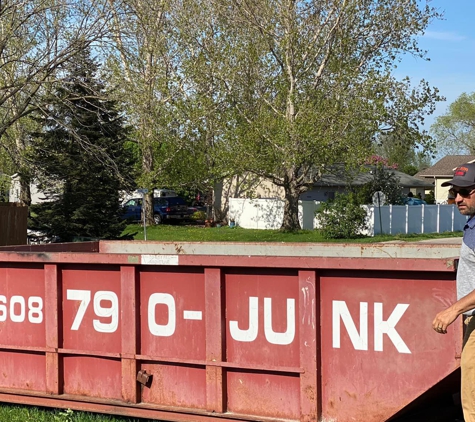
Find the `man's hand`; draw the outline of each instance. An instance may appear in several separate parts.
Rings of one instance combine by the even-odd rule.
[[[439,312],[436,316],[433,322],[433,329],[437,332],[441,334],[446,334],[448,326],[454,322],[459,315],[459,313],[451,307],[449,307],[443,311]]]

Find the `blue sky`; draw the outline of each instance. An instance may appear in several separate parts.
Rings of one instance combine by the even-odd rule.
[[[430,4],[444,14],[443,19],[432,22],[429,26],[425,35],[419,38],[419,46],[428,51],[429,62],[409,56],[405,56],[395,73],[397,77],[409,76],[414,84],[423,78],[433,86],[438,87],[442,96],[446,97],[446,101],[438,103],[435,113],[426,120],[425,129],[429,129],[430,125],[435,121],[435,117],[445,113],[449,104],[464,92],[470,93],[475,91],[475,32],[474,28],[475,0],[433,0]]]

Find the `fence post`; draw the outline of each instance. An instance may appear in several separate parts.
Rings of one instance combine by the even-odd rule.
[[[408,234],[408,205],[404,206],[406,207],[405,218],[405,234]]]
[[[393,206],[391,203],[389,206],[389,234],[392,234],[392,227],[393,211]]]
[[[424,233],[424,225],[425,207],[424,209],[425,205],[423,204],[422,203],[421,210],[421,233]]]
[[[455,205],[452,205],[452,231],[454,231],[454,227],[455,213]]]
[[[437,233],[440,233],[440,204],[437,204]]]

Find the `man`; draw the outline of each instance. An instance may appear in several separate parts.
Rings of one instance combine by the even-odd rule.
[[[449,325],[454,322],[457,317],[463,313],[466,317],[464,321],[466,326],[465,330],[461,363],[461,392],[462,404],[465,422],[475,422],[475,319],[473,315],[475,315],[475,217],[475,163],[468,163],[462,165],[455,170],[453,179],[442,184],[442,186],[452,186],[450,193],[454,195],[455,201],[460,213],[469,217],[463,229],[463,240],[461,248],[456,282],[457,288],[457,302],[443,311],[437,314],[433,322],[433,329],[440,334],[445,334]]]

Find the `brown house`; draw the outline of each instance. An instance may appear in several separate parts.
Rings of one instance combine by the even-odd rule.
[[[449,187],[442,187],[441,184],[446,181],[452,179],[454,169],[462,164],[475,161],[475,155],[450,155],[443,158],[430,167],[417,173],[415,177],[429,181],[434,181],[434,194],[436,203],[444,203],[448,198],[448,193]]]

